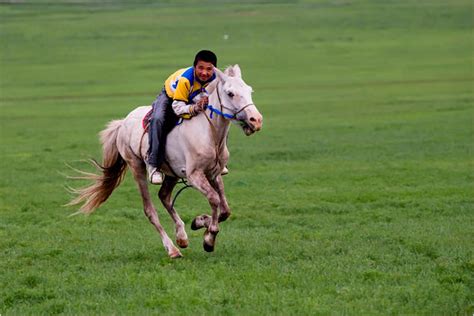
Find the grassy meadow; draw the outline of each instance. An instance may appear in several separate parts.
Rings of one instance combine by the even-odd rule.
[[[422,315],[471,315],[474,311],[474,246],[473,3],[468,0],[378,1],[374,0],[228,1],[40,1],[0,2],[0,315],[82,314],[247,315],[401,314]],[[206,48],[217,52],[219,67],[239,63],[246,82],[254,88],[254,101],[265,118],[262,132],[246,138],[240,129],[232,126],[229,140],[230,174],[225,177],[227,196],[234,215],[222,225],[214,254],[202,250],[202,231],[192,232],[189,227],[194,216],[210,211],[206,201],[197,191],[184,191],[175,206],[187,225],[190,244],[179,261],[169,259],[155,230],[143,214],[140,196],[130,173],[106,203],[90,216],[67,217],[78,209],[62,207],[71,198],[64,187],[84,185],[66,179],[67,164],[91,171],[81,160],[102,155],[97,135],[109,120],[121,118],[137,106],[151,103],[169,73],[191,64],[196,51]],[[175,236],[171,220],[154,195],[160,218],[171,238]]]

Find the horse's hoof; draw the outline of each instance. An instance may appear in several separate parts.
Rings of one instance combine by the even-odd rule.
[[[231,213],[220,213],[218,220],[219,222],[223,222],[224,221],[228,218],[230,217]]]
[[[215,233],[210,233],[207,229],[204,235],[203,246],[203,247],[205,251],[209,252],[213,252],[214,250],[216,240],[217,232]]]
[[[214,250],[214,245],[210,245],[205,242],[207,241],[203,241],[203,247],[206,252],[213,252]]]
[[[187,239],[179,239],[175,241],[177,242],[177,243],[180,248],[187,248],[189,244]]]
[[[193,220],[191,225],[191,229],[193,230],[197,230],[207,226],[205,221],[210,222],[210,217],[205,215],[200,215],[202,216],[196,216]]]
[[[198,227],[196,223],[196,218],[194,218],[191,224],[191,229],[193,230],[197,230],[203,227]]]
[[[171,259],[175,259],[183,257],[183,256],[179,250],[177,248],[176,250],[169,254],[169,255]]]

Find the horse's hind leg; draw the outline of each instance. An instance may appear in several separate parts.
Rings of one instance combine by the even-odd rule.
[[[182,255],[178,248],[174,245],[172,241],[169,237],[160,223],[158,215],[154,206],[151,200],[150,195],[148,189],[148,185],[146,177],[146,173],[145,164],[141,161],[133,161],[129,163],[130,168],[137,183],[142,197],[144,208],[145,214],[151,223],[152,223],[159,233],[165,248],[171,258],[177,258],[182,257]]]
[[[202,171],[198,170],[188,175],[188,179],[191,184],[202,193],[206,196],[210,205],[212,210],[212,214],[210,222],[206,231],[204,235],[204,239],[203,246],[206,251],[210,252],[214,250],[215,242],[216,237],[219,231],[218,220],[218,209],[220,202],[219,194],[215,190],[211,185],[206,177]]]
[[[177,182],[177,178],[175,177],[166,176],[160,190],[158,194],[161,201],[163,205],[166,209],[172,218],[175,224],[176,236],[176,241],[178,245],[182,248],[186,248],[188,245],[188,239],[187,235],[185,231],[185,227],[184,223],[172,205],[172,192]]]

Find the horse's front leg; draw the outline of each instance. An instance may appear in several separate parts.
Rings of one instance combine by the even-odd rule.
[[[166,176],[160,190],[159,191],[158,195],[163,205],[170,215],[173,220],[175,224],[176,241],[178,245],[182,248],[186,248],[188,245],[188,237],[186,233],[184,223],[172,205],[172,192],[177,182],[177,177]]]
[[[227,200],[225,196],[224,185],[223,180],[221,175],[218,175],[214,180],[210,182],[214,189],[218,192],[220,200],[220,213],[218,219],[219,222],[225,221],[231,214],[231,211],[227,202]]]
[[[218,220],[218,208],[220,204],[220,200],[219,195],[210,183],[207,178],[201,170],[196,170],[187,177],[192,186],[199,190],[207,198],[212,210],[212,214],[206,231],[204,235],[204,239],[203,246],[206,251],[210,252],[214,250],[215,242],[216,237],[219,231]]]
[[[220,211],[218,219],[218,223],[224,221],[231,215],[231,211],[228,205],[227,200],[225,196],[224,185],[223,180],[221,175],[217,176],[213,181],[209,181],[212,186],[216,191],[219,195],[220,201],[220,205],[219,207]],[[208,228],[211,223],[211,216],[204,214],[202,215],[196,216],[192,223],[191,227],[194,231],[204,227]]]

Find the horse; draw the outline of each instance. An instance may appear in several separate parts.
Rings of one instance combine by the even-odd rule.
[[[229,152],[227,148],[227,137],[231,122],[237,123],[248,137],[262,129],[263,117],[252,100],[252,88],[243,81],[239,65],[233,65],[226,68],[224,72],[215,67],[216,79],[205,89],[209,94],[209,104],[205,111],[173,128],[167,136],[165,162],[160,169],[165,176],[158,195],[164,207],[168,212],[175,224],[176,244],[185,249],[189,244],[184,223],[175,209],[171,199],[173,190],[179,179],[184,179],[207,198],[211,209],[211,216],[205,214],[195,217],[190,227],[194,230],[205,228],[203,247],[208,252],[214,251],[216,237],[219,231],[219,222],[225,221],[231,214],[224,190],[224,184],[221,173],[229,158]],[[160,223],[158,215],[150,197],[148,186],[146,167],[146,159],[149,146],[146,128],[143,123],[145,115],[151,110],[151,106],[142,106],[132,110],[125,119],[111,121],[100,134],[103,152],[102,164],[92,160],[99,173],[81,172],[80,178],[94,181],[88,186],[72,190],[76,196],[68,205],[82,205],[77,213],[90,214],[104,203],[124,178],[126,170],[130,169],[142,197],[145,215],[158,232],[169,257],[174,258],[182,257],[182,253],[174,244]]]

